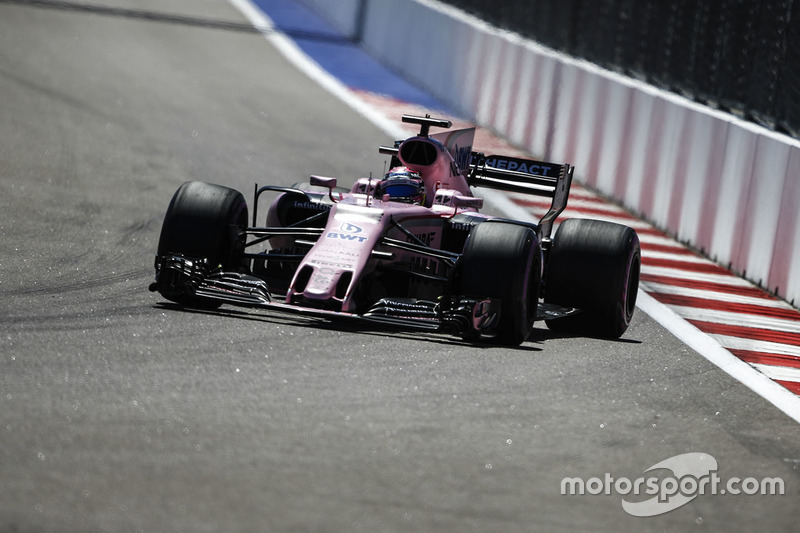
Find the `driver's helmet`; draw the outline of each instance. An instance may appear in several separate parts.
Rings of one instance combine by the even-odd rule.
[[[383,179],[378,185],[376,193],[379,198],[387,194],[393,201],[418,204],[421,205],[425,203],[426,196],[424,183],[419,173],[406,167],[396,167],[388,172]]]

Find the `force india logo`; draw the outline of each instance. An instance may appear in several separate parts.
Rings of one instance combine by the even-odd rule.
[[[363,233],[363,230],[360,226],[347,222],[343,222],[340,226],[338,232],[328,232],[326,235],[327,238],[335,239],[339,239],[347,241],[352,241],[362,243],[368,238],[357,234]]]

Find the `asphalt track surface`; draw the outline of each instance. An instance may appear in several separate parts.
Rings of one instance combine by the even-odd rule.
[[[90,10],[0,3],[0,514],[0,531],[359,531],[794,530],[800,521],[800,432],[795,422],[685,346],[640,311],[621,342],[557,337],[540,328],[520,350],[469,346],[449,337],[370,330],[281,313],[222,308],[219,312],[182,312],[147,291],[160,224],[171,194],[186,179],[212,181],[241,189],[249,199],[254,182],[289,184],[313,173],[355,177],[384,168],[376,146],[391,140],[295,70],[259,35],[239,29],[244,20],[227,2],[122,1],[91,4],[122,9]],[[640,477],[652,464],[685,452],[706,452],[718,460],[720,477],[781,477],[787,487],[785,496],[703,495],[669,514],[637,519],[622,511],[620,494],[569,496],[559,494],[564,477]]]

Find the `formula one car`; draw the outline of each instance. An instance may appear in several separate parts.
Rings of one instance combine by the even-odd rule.
[[[311,176],[310,181],[290,187],[255,186],[251,226],[243,194],[227,187],[199,182],[186,182],[176,191],[165,215],[155,261],[156,278],[149,289],[182,306],[212,308],[225,304],[280,309],[460,335],[464,340],[514,346],[526,341],[536,320],[545,320],[550,329],[571,334],[616,338],[625,333],[634,311],[639,279],[640,246],[634,229],[598,220],[570,219],[563,222],[551,239],[554,221],[566,206],[573,173],[572,166],[472,152],[474,128],[430,134],[430,128],[451,128],[450,120],[403,115],[403,122],[420,125],[420,134],[379,149],[391,158],[390,170],[382,179],[358,178],[349,190],[337,186],[336,178]],[[537,225],[478,213],[484,200],[474,196],[470,187],[484,187],[551,197],[551,207]],[[274,196],[263,224],[259,225],[259,200],[266,191]]]

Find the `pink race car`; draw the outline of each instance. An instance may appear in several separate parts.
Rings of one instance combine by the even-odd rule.
[[[572,334],[617,338],[626,331],[634,311],[639,279],[640,244],[633,228],[596,220],[574,219],[563,221],[552,239],[553,222],[566,206],[573,173],[572,166],[472,152],[473,128],[430,134],[430,127],[451,128],[449,120],[404,115],[402,121],[420,125],[420,134],[379,150],[391,158],[390,170],[382,179],[360,178],[348,189],[338,188],[336,178],[312,176],[310,182],[289,187],[255,186],[252,225],[248,225],[248,207],[240,191],[201,182],[185,182],[174,195],[164,218],[155,262],[156,280],[149,289],[182,306],[210,308],[225,304],[281,309],[461,335],[466,340],[518,345],[527,339],[536,320],[544,319],[550,329]],[[478,213],[484,201],[472,195],[471,185],[551,197],[551,207],[537,225]],[[264,225],[259,225],[259,200],[265,192],[273,196]]]

